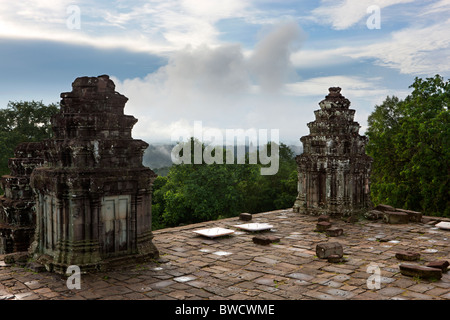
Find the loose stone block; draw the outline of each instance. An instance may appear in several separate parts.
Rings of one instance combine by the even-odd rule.
[[[404,252],[397,252],[395,255],[396,258],[400,260],[407,261],[415,261],[419,260],[420,256],[420,253],[406,251]]]
[[[407,213],[400,212],[396,212],[386,211],[384,214],[383,220],[387,223],[392,224],[407,224],[409,221],[409,217]]]
[[[374,209],[374,210],[381,211],[388,211],[393,212],[397,210],[393,207],[389,205],[381,204],[377,205]]]
[[[384,215],[385,214],[381,211],[377,210],[370,210],[364,214],[365,218],[369,220],[375,220],[382,219]]]
[[[326,235],[330,237],[337,237],[342,235],[343,233],[343,229],[339,228],[331,228],[326,230],[325,231]]]
[[[422,218],[422,214],[423,213],[410,210],[400,209],[396,209],[396,212],[400,212],[405,213],[408,215],[410,223],[411,222],[421,222]]]
[[[343,261],[343,258],[341,256],[337,255],[331,255],[327,258],[328,262],[333,263],[338,263]]]
[[[4,262],[7,264],[22,264],[26,263],[29,257],[29,254],[26,252],[18,252],[14,253],[6,254],[4,257]]]
[[[437,279],[437,280],[441,279],[442,275],[442,270],[435,268],[424,266],[405,264],[401,264],[399,267],[402,275],[410,276],[414,277],[418,277],[426,279]]]
[[[427,264],[426,266],[428,267],[440,269],[443,273],[447,272],[449,266],[449,262],[446,260],[439,260],[437,261],[433,261]]]
[[[245,221],[251,221],[252,219],[252,214],[248,213],[242,213],[239,215],[239,219]]]
[[[330,216],[328,215],[320,215],[318,218],[318,222],[323,222],[321,221],[330,222]]]
[[[321,232],[322,232],[332,227],[331,223],[325,221],[321,221],[316,224],[316,230],[314,231]]]
[[[279,237],[271,236],[256,236],[252,239],[255,244],[266,245],[268,245],[275,242],[279,242],[280,240],[280,238]]]
[[[321,243],[317,244],[316,248],[316,252],[317,256],[321,259],[325,259],[332,255],[336,255],[340,257],[343,257],[343,248],[341,244],[340,243],[332,242],[328,242],[324,243]]]

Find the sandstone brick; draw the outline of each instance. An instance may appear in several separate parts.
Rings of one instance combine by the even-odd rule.
[[[405,213],[407,214],[410,222],[421,222],[422,218],[422,214],[423,213],[410,210],[400,209],[398,209],[397,207],[396,212],[400,212]]]
[[[320,215],[318,218],[318,222],[323,222],[321,221],[330,222],[330,216],[328,215]]]
[[[332,226],[330,222],[323,221],[316,223],[316,230],[314,231],[322,232],[328,229]]]
[[[405,251],[401,252],[397,252],[395,255],[396,258],[400,260],[407,261],[415,261],[419,260],[420,256],[420,253]]]
[[[442,272],[440,269],[417,265],[406,264],[402,264],[399,266],[401,274],[408,276],[424,278],[429,279],[441,279],[442,277]]]
[[[385,213],[384,211],[384,216],[383,220],[387,223],[392,224],[405,224],[409,222],[409,217],[407,213],[391,211],[386,211]]]
[[[251,221],[252,219],[252,214],[248,213],[242,213],[239,215],[239,219],[245,221]]]
[[[335,254],[328,256],[328,262],[333,263],[338,263],[343,261],[343,260],[342,256]]]
[[[326,235],[330,237],[337,237],[342,235],[343,233],[343,229],[341,228],[330,228],[326,230],[325,231]]]
[[[275,236],[265,236],[259,235],[252,238],[252,239],[255,244],[266,245],[268,245],[275,242],[279,242],[280,240],[280,238]]]
[[[343,255],[343,248],[341,244],[340,243],[332,242],[328,242],[324,243],[321,243],[317,244],[316,248],[316,252],[317,256],[321,259],[325,259],[332,255],[336,255],[342,257]]]
[[[443,273],[447,272],[449,266],[449,262],[446,260],[440,260],[436,261],[433,261],[429,263],[426,265],[427,267],[436,268],[440,269]]]

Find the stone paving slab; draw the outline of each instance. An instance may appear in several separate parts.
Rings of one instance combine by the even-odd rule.
[[[435,260],[450,260],[450,231],[442,230],[431,224],[415,223],[392,225],[379,221],[360,220],[354,223],[347,223],[337,218],[331,218],[332,227],[343,228],[344,234],[338,237],[329,237],[324,233],[315,232],[317,217],[303,215],[287,209],[253,215],[252,222],[269,223],[274,226],[271,231],[253,232],[242,231],[232,226],[243,223],[238,217],[154,231],[154,242],[160,251],[161,256],[158,260],[106,272],[81,275],[81,289],[67,289],[66,277],[48,272],[34,272],[23,267],[6,265],[0,255],[0,300],[162,300],[371,300],[450,300],[450,272],[444,273],[440,280],[426,280],[401,275],[398,267],[402,262],[395,257],[396,253],[402,251],[420,252],[420,260],[411,263],[423,265]],[[319,242],[340,242],[344,249],[344,263],[331,263],[316,256],[315,247]],[[221,227],[237,230],[234,234],[219,238],[203,238],[192,231],[210,227]],[[253,243],[252,238],[257,234],[280,237],[279,242],[264,246]],[[378,279],[380,286],[375,288],[370,279]],[[379,278],[375,272],[373,268],[379,268]]]

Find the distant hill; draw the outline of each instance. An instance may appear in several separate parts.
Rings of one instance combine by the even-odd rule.
[[[143,162],[144,166],[148,166],[152,169],[167,167],[170,167],[172,164],[171,156],[171,152],[175,144],[155,144],[150,146],[145,150],[143,158]]]

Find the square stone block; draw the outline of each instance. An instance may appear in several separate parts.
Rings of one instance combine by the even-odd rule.
[[[343,248],[341,244],[340,243],[332,242],[327,242],[325,243],[321,243],[317,244],[316,248],[316,252],[317,256],[321,259],[326,259],[330,256],[332,255],[336,255],[340,257],[343,257]]]

